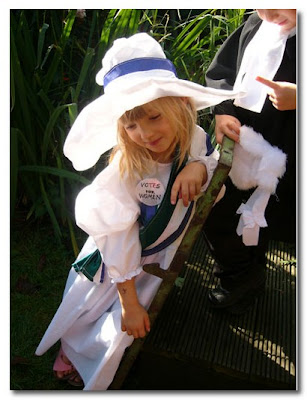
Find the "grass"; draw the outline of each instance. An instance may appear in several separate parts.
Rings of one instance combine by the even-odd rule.
[[[72,390],[71,386],[56,380],[52,373],[52,366],[59,346],[55,345],[41,357],[35,356],[35,351],[59,304],[61,299],[70,265],[74,258],[69,239],[68,232],[63,234],[66,239],[66,243],[60,244],[56,241],[52,226],[39,224],[22,224],[14,222],[12,226],[11,243],[11,369],[11,390]]]

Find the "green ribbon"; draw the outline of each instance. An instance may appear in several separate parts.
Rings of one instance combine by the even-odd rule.
[[[81,272],[91,281],[92,281],[100,266],[102,261],[102,258],[99,250],[97,248],[96,250],[83,258],[73,263],[72,265],[77,273]]]
[[[187,156],[179,169],[177,156],[174,160],[165,194],[160,206],[154,216],[145,227],[141,228],[139,236],[141,243],[142,249],[145,249],[157,240],[165,229],[170,220],[176,205],[172,205],[170,200],[171,190],[176,177],[186,164]],[[100,267],[102,260],[100,252],[97,248],[95,251],[75,262],[71,265],[75,270],[78,273],[82,272],[91,282]],[[102,275],[100,282],[104,281]]]

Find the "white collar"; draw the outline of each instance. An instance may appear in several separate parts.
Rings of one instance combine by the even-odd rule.
[[[261,76],[272,81],[281,63],[288,37],[295,34],[296,28],[286,32],[282,32],[280,27],[275,24],[263,21],[259,29],[246,48],[234,86],[234,90],[238,90],[246,92],[246,96],[239,98],[234,101],[234,105],[256,112],[260,113],[263,107],[269,88],[255,80],[256,76]]]

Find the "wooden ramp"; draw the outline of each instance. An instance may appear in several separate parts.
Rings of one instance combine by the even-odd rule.
[[[214,262],[207,249],[204,237],[200,235],[189,258],[185,264],[163,307],[134,364],[120,389],[143,390],[168,390],[185,389],[189,390],[232,389],[296,389],[295,369],[296,355],[296,269],[295,246],[283,243],[271,242],[267,258],[267,277],[265,293],[255,302],[253,307],[244,315],[232,315],[224,311],[218,311],[211,308],[207,297],[209,289],[216,285],[216,280],[212,274]]]

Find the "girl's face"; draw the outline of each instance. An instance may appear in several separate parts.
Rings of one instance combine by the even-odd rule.
[[[146,109],[146,114],[139,119],[126,121],[123,125],[127,134],[132,141],[140,146],[149,150],[153,159],[162,163],[167,163],[171,161],[170,149],[173,147],[176,140],[176,136],[171,127],[167,118],[154,108],[149,105]]]
[[[257,9],[256,11],[261,19],[268,22],[271,22],[280,26],[283,32],[288,31],[295,27],[296,25],[296,9]]]

